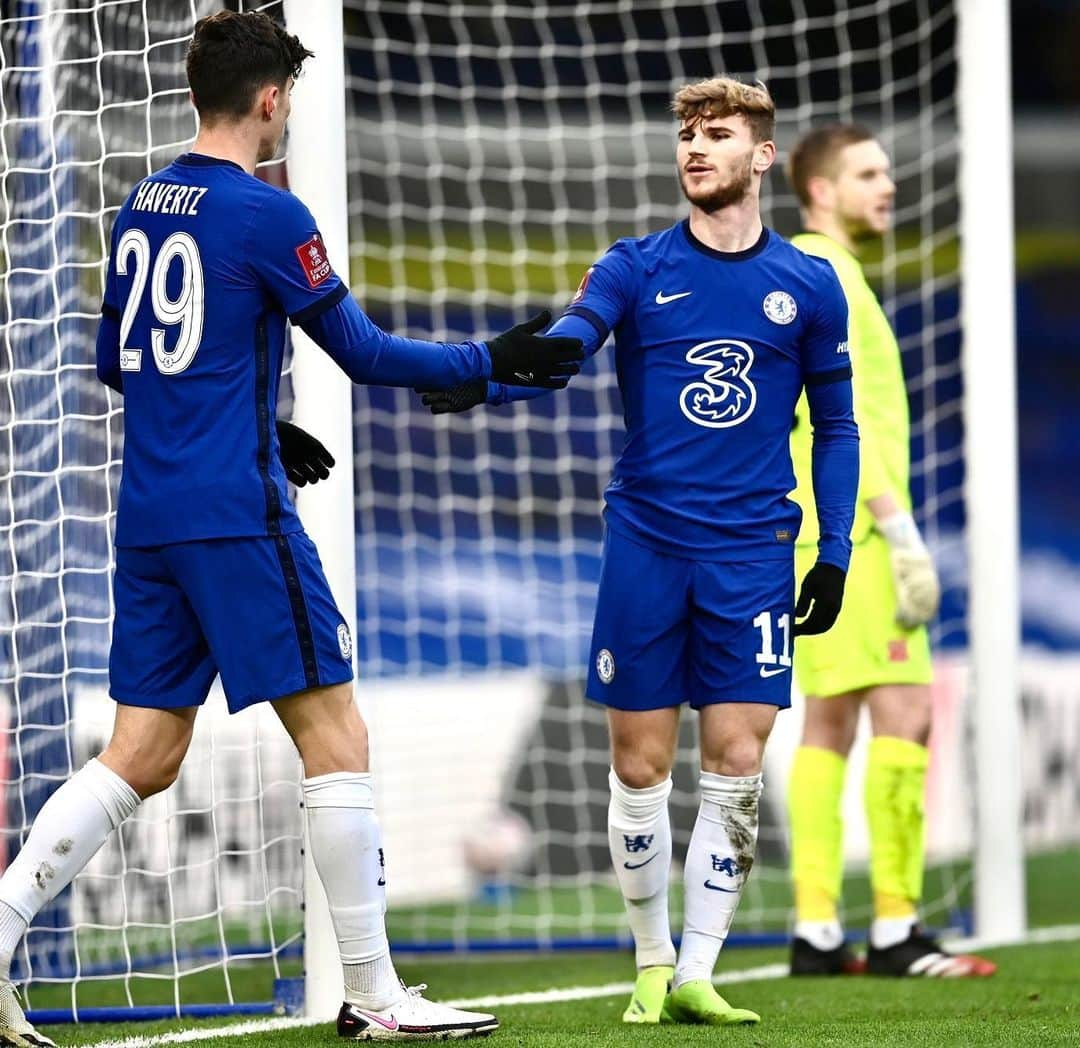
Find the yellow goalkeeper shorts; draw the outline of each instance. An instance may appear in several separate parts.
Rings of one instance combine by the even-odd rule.
[[[927,629],[924,625],[908,631],[895,621],[897,607],[887,542],[875,531],[853,547],[841,613],[832,628],[823,635],[798,637],[795,643],[794,664],[797,684],[804,695],[826,697],[886,684],[928,684],[933,677]],[[796,547],[796,577],[798,586],[817,558],[816,544]]]

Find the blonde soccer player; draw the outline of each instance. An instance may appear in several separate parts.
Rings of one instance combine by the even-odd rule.
[[[874,915],[865,966],[873,974],[904,976],[992,975],[994,964],[978,957],[949,955],[918,924],[924,865],[924,797],[931,715],[931,659],[926,625],[938,611],[939,585],[934,565],[912,515],[909,488],[909,413],[897,339],[859,264],[859,247],[882,236],[892,222],[895,190],[886,153],[870,131],[858,125],[838,124],[811,130],[793,149],[787,174],[802,206],[804,232],[792,241],[805,252],[832,262],[847,297],[855,408],[860,434],[860,477],[850,566],[842,610],[831,632],[799,639],[794,655],[796,680],[807,699],[805,725],[790,777],[791,867],[797,905],[791,960],[792,974],[839,974],[863,968],[847,944],[839,915],[842,862],[841,797],[848,756],[862,709],[867,708],[872,729],[865,783],[865,803],[870,835]],[[804,573],[815,559],[817,538],[811,475],[811,426],[805,397],[798,404],[791,448],[799,485],[793,496],[805,511],[796,550],[797,572]]]
[[[792,641],[830,628],[841,605],[857,481],[858,455],[846,345],[847,318],[843,292],[830,265],[803,254],[763,224],[759,207],[761,184],[774,160],[775,104],[764,87],[719,76],[681,88],[673,99],[675,165],[689,214],[670,228],[618,241],[588,270],[576,295],[551,332],[581,339],[588,354],[597,353],[613,333],[616,368],[625,409],[626,441],[605,496],[605,540],[586,695],[606,707],[612,751],[608,824],[610,853],[635,943],[636,983],[623,1022],[678,1022],[721,1025],[758,1022],[755,1011],[732,1006],[715,991],[711,979],[754,860],[763,753],[777,713],[790,704]],[[680,950],[673,945],[668,912],[673,847],[668,802],[679,722],[685,705],[698,713],[700,730],[700,804],[683,870],[684,920]],[[804,388],[815,423],[813,459],[818,518],[816,555],[797,595],[793,548],[801,513],[787,497],[794,483],[788,443],[792,414]],[[436,414],[524,399],[531,391],[476,380],[447,392],[426,394],[425,402]]]

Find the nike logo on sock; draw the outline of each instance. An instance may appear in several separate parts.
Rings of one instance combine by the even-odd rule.
[[[624,868],[631,870],[635,870],[641,868],[646,865],[658,856],[659,852],[657,852],[642,862],[633,864],[629,862],[624,862]]]
[[[704,887],[708,889],[728,893],[737,893],[741,890],[741,886],[733,888],[726,888],[712,883],[708,879],[704,883]]]

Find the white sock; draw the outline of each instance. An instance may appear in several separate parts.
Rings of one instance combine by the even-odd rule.
[[[762,776],[726,777],[702,771],[700,778],[701,800],[684,867],[685,897],[684,931],[674,979],[675,986],[697,979],[711,979],[719,952],[725,940],[754,858],[758,825],[758,802],[762,786]]]
[[[10,973],[14,952],[25,933],[28,925],[27,921],[11,907],[5,903],[0,902],[0,981],[10,981]]]
[[[313,860],[324,888],[339,945],[348,1002],[376,1011],[394,1004],[404,993],[391,961],[385,927],[385,892],[379,830],[375,815],[371,773],[340,772],[308,778],[302,781],[309,839]]]
[[[53,793],[40,810],[25,843],[0,880],[0,978],[8,978],[13,953],[34,916],[81,872],[109,836],[138,806],[141,800],[128,783],[95,758],[91,760]]]
[[[909,937],[912,928],[918,920],[912,916],[896,918],[877,918],[873,920],[870,932],[870,944],[876,949],[885,949],[904,941]]]
[[[844,935],[842,926],[838,920],[829,920],[825,921],[796,921],[794,929],[794,936],[805,940],[818,950],[829,951],[839,948],[844,943]]]
[[[624,785],[612,769],[609,775],[611,794],[608,813],[609,845],[618,884],[624,899],[635,944],[636,967],[675,964],[675,951],[671,938],[668,908],[668,892],[672,847],[668,800],[672,787],[671,777],[654,786],[637,790]]]

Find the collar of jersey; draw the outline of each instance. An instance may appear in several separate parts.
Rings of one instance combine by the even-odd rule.
[[[224,166],[233,167],[240,171],[244,170],[241,166],[230,160],[196,153],[188,152],[177,157],[176,162],[186,165],[195,166]]]
[[[761,235],[753,245],[746,249],[734,252],[724,252],[710,247],[698,239],[691,231],[689,217],[681,223],[683,231],[689,244],[698,251],[710,257],[725,261],[740,261],[753,258],[764,250],[769,240],[769,229],[763,226]]]

